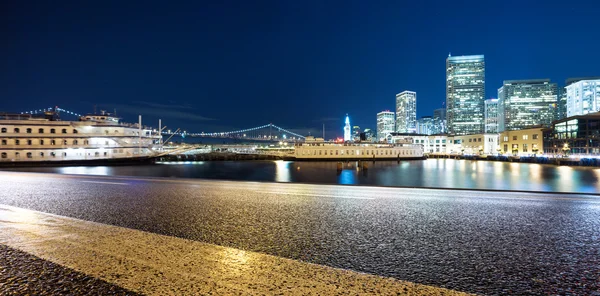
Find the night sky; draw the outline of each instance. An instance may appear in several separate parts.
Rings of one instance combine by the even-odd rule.
[[[0,111],[17,112],[55,106],[81,113],[92,113],[96,104],[98,109],[115,110],[125,121],[134,122],[141,113],[146,124],[155,125],[158,118],[171,128],[181,127],[191,132],[226,131],[271,123],[306,134],[309,129],[317,133],[325,122],[328,138],[342,135],[343,117],[348,112],[354,125],[375,129],[377,112],[395,107],[395,94],[405,90],[417,91],[418,117],[429,115],[445,101],[445,60],[450,51],[453,55],[484,54],[486,59],[486,98],[496,97],[503,80],[548,78],[562,86],[567,77],[600,76],[600,1],[264,1],[40,1],[15,1],[0,1]]]

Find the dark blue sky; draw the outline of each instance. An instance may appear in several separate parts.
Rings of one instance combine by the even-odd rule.
[[[1,1],[0,6],[0,110],[17,112],[57,105],[81,113],[92,112],[94,105],[107,110],[115,109],[126,121],[136,121],[140,112],[149,125],[160,116],[168,127],[181,127],[190,131],[218,131],[251,127],[271,122],[286,128],[318,131],[325,121],[329,137],[342,134],[343,116],[349,112],[353,125],[375,128],[376,112],[387,109],[394,110],[395,94],[405,90],[417,91],[418,117],[429,115],[445,101],[445,60],[449,52],[455,55],[484,54],[486,59],[486,97],[494,97],[503,80],[549,78],[563,86],[566,77],[600,76],[600,25],[599,21],[600,1],[261,1],[42,1]]]

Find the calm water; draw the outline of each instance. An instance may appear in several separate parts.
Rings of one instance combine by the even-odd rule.
[[[80,174],[101,175],[220,179],[257,181],[294,182],[333,184],[349,184],[424,187],[463,188],[488,189],[596,193],[600,192],[600,168],[558,166],[533,164],[443,159],[428,159],[430,160],[369,162],[369,169],[365,171],[356,169],[356,161],[345,164],[341,173],[336,170],[337,162],[252,161],[218,161],[175,163],[140,166],[52,167],[10,169],[22,171],[48,172],[66,174]]]

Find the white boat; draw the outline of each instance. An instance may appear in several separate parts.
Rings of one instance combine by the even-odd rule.
[[[78,121],[61,121],[55,112],[46,112],[40,118],[29,114],[0,114],[0,164],[45,164],[105,162],[117,162],[147,159],[156,153],[153,149],[154,145],[159,143],[161,137],[158,132],[138,124],[119,123],[119,118],[106,113],[81,116]]]
[[[319,138],[307,137],[305,143],[299,143],[295,144],[295,148],[289,157],[299,160],[385,160],[408,159],[424,159],[423,149],[421,145],[415,145],[408,141],[404,142],[398,142],[393,144],[385,143],[352,143],[348,142],[344,143],[326,142]]]

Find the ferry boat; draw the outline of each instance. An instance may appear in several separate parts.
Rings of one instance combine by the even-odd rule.
[[[67,164],[111,163],[136,162],[150,159],[155,153],[154,145],[160,143],[161,136],[158,132],[141,125],[141,116],[138,124],[121,123],[118,118],[107,113],[85,115],[80,117],[78,121],[61,121],[56,112],[48,111],[41,115],[23,114],[0,114],[0,165],[47,164]]]
[[[392,144],[388,143],[354,143],[348,142],[342,143],[326,142],[321,138],[307,137],[305,143],[296,143],[292,155],[288,155],[292,158],[299,160],[385,160],[408,159],[424,159],[424,152],[422,146],[412,144],[412,141],[398,141]]]

